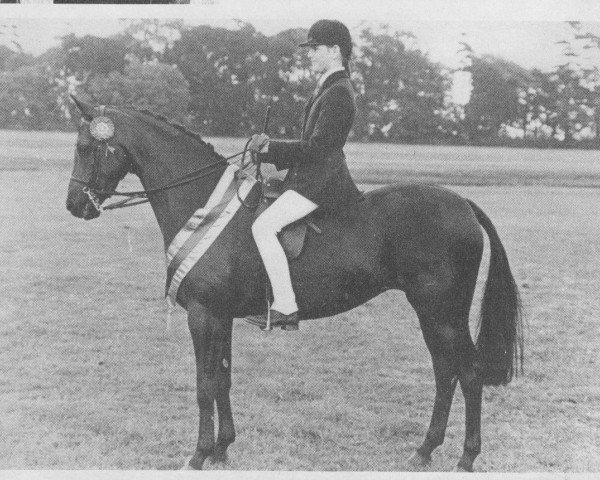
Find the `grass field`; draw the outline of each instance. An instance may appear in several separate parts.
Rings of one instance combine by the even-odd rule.
[[[161,238],[151,211],[147,206],[106,213],[92,223],[76,220],[64,207],[74,141],[73,134],[0,132],[0,469],[178,469],[195,446],[197,429],[194,357],[183,310],[176,313],[170,330],[166,330],[163,294],[165,271]],[[507,250],[526,308],[526,373],[507,387],[484,389],[483,450],[474,467],[480,471],[534,471],[575,472],[600,470],[600,221],[600,162],[595,151],[544,151],[351,144],[347,150],[350,166],[360,182],[382,183],[403,177],[445,184],[478,203],[494,221]],[[235,320],[232,399],[238,439],[230,448],[230,462],[225,468],[239,470],[401,470],[427,429],[434,393],[431,363],[415,315],[401,293],[389,292],[349,313],[303,324],[298,335],[278,331],[266,336],[240,320]],[[445,444],[436,451],[431,470],[451,470],[461,454],[464,431],[462,395],[456,394]],[[225,154],[237,152],[244,140],[214,139],[217,150]],[[136,183],[127,178],[125,187]]]

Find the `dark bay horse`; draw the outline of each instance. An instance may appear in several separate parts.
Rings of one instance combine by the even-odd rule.
[[[290,265],[302,321],[345,312],[390,289],[402,290],[418,316],[424,339],[432,357],[436,392],[430,426],[421,445],[409,460],[417,468],[428,464],[433,450],[443,442],[456,382],[460,384],[465,399],[466,423],[464,450],[456,469],[470,471],[481,448],[480,430],[482,386],[508,384],[523,358],[519,293],[503,246],[491,221],[477,205],[444,188],[409,183],[389,186],[366,193],[364,201],[333,216],[323,216],[319,221],[321,235],[309,230],[304,253]],[[196,209],[204,205],[228,163],[196,134],[151,113],[122,107],[97,107],[76,100],[82,115],[66,206],[75,217],[95,219],[100,213],[82,187],[93,187],[101,204],[129,171],[138,176],[147,193],[164,238],[165,249]],[[210,268],[193,268],[180,286],[177,302],[186,309],[196,358],[199,414],[199,435],[196,449],[188,466],[201,469],[206,458],[224,462],[228,446],[236,439],[229,396],[231,384],[231,344],[233,319],[264,311],[264,275],[250,229],[255,212],[241,208],[206,258]],[[489,237],[491,256],[481,311],[479,330],[474,344],[469,331],[469,315],[484,245],[482,227]],[[115,133],[106,141],[91,135],[89,122],[101,115],[111,119]],[[218,434],[214,439],[214,406],[218,411]]]

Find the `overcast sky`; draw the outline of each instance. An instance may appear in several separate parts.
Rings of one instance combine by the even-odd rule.
[[[233,18],[248,21],[265,34],[270,35],[291,27],[308,27],[318,18],[336,18],[346,23],[357,34],[362,24],[375,25],[385,22],[395,29],[412,31],[417,37],[419,46],[433,59],[451,67],[456,66],[458,42],[463,39],[469,42],[477,53],[491,53],[514,61],[526,67],[537,67],[547,71],[562,62],[561,47],[554,42],[568,37],[572,33],[564,21],[573,19],[600,22],[600,0],[411,0],[192,0],[193,5],[137,5],[125,6],[89,5],[1,5],[0,24],[9,25],[25,50],[37,54],[58,43],[58,37],[70,32],[82,35],[87,33],[102,36],[114,33],[124,27],[118,18],[145,17],[183,17],[189,24],[209,24],[234,28]],[[0,37],[0,42],[6,44],[16,37],[6,34]],[[589,28],[600,33],[600,23],[590,23]]]

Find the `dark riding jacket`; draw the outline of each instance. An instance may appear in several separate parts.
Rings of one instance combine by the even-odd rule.
[[[284,181],[284,190],[293,189],[321,207],[330,210],[357,202],[362,196],[351,177],[346,163],[343,148],[354,120],[356,108],[353,89],[347,71],[339,71],[331,74],[314,96],[309,99],[304,112],[301,139],[294,141],[284,141],[270,140],[267,153],[260,154],[261,161],[274,164],[278,170],[289,169]]]

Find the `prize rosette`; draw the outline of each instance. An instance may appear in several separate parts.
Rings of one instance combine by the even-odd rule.
[[[107,140],[113,137],[115,128],[113,123],[111,119],[104,116],[100,116],[93,119],[90,123],[90,132],[93,137],[98,140],[103,141]]]

